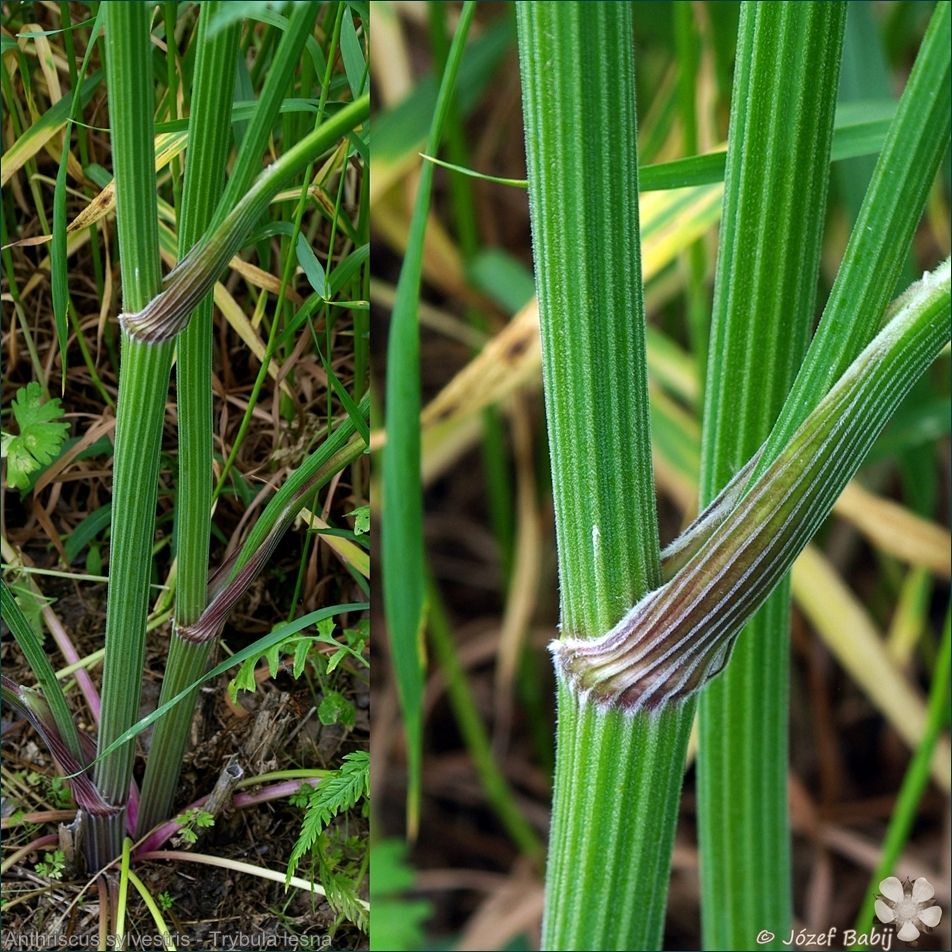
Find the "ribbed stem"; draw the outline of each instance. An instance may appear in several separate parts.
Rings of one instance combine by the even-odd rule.
[[[843,4],[808,3],[788,4],[748,3],[741,8],[712,329],[701,467],[701,507],[706,506],[761,445],[780,411],[806,349],[813,319],[845,9]],[[784,579],[738,638],[727,672],[705,690],[700,703],[698,798],[704,944],[711,949],[746,949],[765,925],[780,936],[787,936],[792,912],[787,807],[787,716],[789,581]]]
[[[661,948],[672,850],[686,751],[696,707],[693,699],[666,707],[657,717],[642,715],[630,718],[618,711],[601,712],[591,705],[579,707],[577,694],[560,684],[558,695],[557,763],[546,884],[546,901],[542,948],[547,949],[651,950]]]
[[[660,584],[660,565],[651,459],[639,238],[634,73],[629,10],[606,3],[525,3],[517,5],[537,290],[539,294],[545,392],[559,555],[562,632],[589,637],[604,633],[645,592]]]
[[[171,343],[153,346],[132,341],[123,333],[121,370],[115,438],[111,545],[101,715],[97,749],[101,752],[137,720],[142,676],[162,432],[173,348]],[[133,2],[112,2],[106,8],[107,74],[124,308],[138,311],[158,292],[161,284],[154,157],[152,73],[142,65],[151,62],[150,6]],[[135,748],[128,743],[96,765],[95,782],[105,801],[115,805],[125,805],[129,792]],[[94,869],[119,854],[126,816],[124,811],[106,822],[91,818],[86,845],[87,860]]]
[[[635,101],[631,14],[628,3],[517,3],[534,261],[540,309],[545,394],[559,555],[562,633],[585,639],[605,633],[646,592],[660,585],[660,565],[651,461],[639,228]],[[671,706],[655,719],[596,711],[563,685],[559,689],[558,744],[542,948],[648,949],[660,946],[673,834],[693,704]]]
[[[176,373],[179,426],[180,430],[178,494],[176,624],[187,624],[195,620],[205,608],[212,497],[212,297],[208,294],[177,341]],[[231,137],[230,108],[234,96],[228,79],[234,74],[240,33],[240,21],[206,39],[207,26],[222,3],[209,1],[200,7],[195,70],[189,125],[189,144],[178,235],[179,259],[183,258],[208,227],[222,190]]]
[[[177,574],[175,621],[159,703],[161,704],[201,677],[211,644],[198,647],[182,642],[176,630],[197,620],[206,604],[213,474],[212,363],[212,298],[209,294],[199,305],[177,342],[177,391],[179,434],[179,478],[176,510]],[[186,173],[179,218],[178,251],[181,260],[208,227],[221,194],[231,137],[230,118],[233,89],[226,79],[234,75],[241,21],[206,39],[207,27],[221,3],[209,2],[201,6],[198,28],[194,86],[192,93]],[[170,815],[194,708],[194,698],[177,706],[157,723],[146,771],[137,825],[139,836]]]

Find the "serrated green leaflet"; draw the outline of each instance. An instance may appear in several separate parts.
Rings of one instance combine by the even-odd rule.
[[[25,490],[30,484],[30,475],[43,465],[49,464],[58,453],[69,428],[68,424],[55,422],[62,414],[59,399],[52,399],[41,405],[41,388],[38,382],[33,382],[18,390],[12,404],[13,413],[20,430],[18,435],[3,432],[3,457],[7,459],[9,481],[14,486]]]

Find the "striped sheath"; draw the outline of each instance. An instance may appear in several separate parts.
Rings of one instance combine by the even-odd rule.
[[[753,458],[677,542],[662,555],[675,572],[668,582],[644,597],[607,634],[592,640],[567,636],[550,644],[558,676],[588,702],[634,714],[688,698],[725,667],[738,634],[812,537],[903,397],[949,339],[950,297],[950,265],[949,260],[914,285],[889,309],[892,317],[801,426],[780,455],[751,486],[747,484],[761,452]]]

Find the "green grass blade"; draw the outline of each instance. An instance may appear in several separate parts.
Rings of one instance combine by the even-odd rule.
[[[841,47],[846,11],[843,5],[816,3],[782,4],[755,3],[742,6],[734,84],[704,417],[700,502],[705,507],[763,443],[779,413],[807,347],[814,312]],[[698,809],[704,945],[712,949],[745,949],[765,926],[780,936],[788,935],[792,910],[787,809],[787,715],[789,587],[782,583],[739,638],[728,671],[705,691],[700,703],[698,770]]]
[[[360,412],[358,406],[340,381],[322,350],[315,336],[314,340],[315,346],[329,380],[343,407],[354,424],[364,443],[368,448],[370,444],[370,436],[369,425],[365,415]]]
[[[368,66],[367,59],[362,48],[354,26],[352,12],[348,8],[343,16],[340,40],[340,48],[346,74],[353,98],[357,99],[367,90],[368,82]]]
[[[136,737],[188,697],[200,686],[226,673],[232,668],[251,658],[259,658],[266,655],[269,649],[311,625],[339,614],[367,611],[369,604],[365,602],[330,606],[302,616],[275,629],[252,644],[234,654],[205,673],[194,683],[188,685],[180,693],[170,698],[144,718],[136,722],[110,745],[97,754],[97,763],[132,741]]]
[[[487,798],[512,840],[525,855],[541,866],[545,853],[545,846],[517,805],[514,794],[492,750],[491,742],[457,652],[452,630],[438,589],[432,579],[428,579],[428,599],[429,605],[427,627],[431,643],[446,682],[447,691],[455,718]]]
[[[509,464],[509,455],[502,420],[494,407],[488,407],[483,413],[482,465],[485,479],[486,495],[494,537],[499,550],[502,576],[507,581],[511,577],[514,545],[514,507]],[[476,214],[475,200],[470,182],[466,176],[451,176],[448,183],[455,231],[464,266],[468,267],[479,249],[480,239]],[[457,102],[460,91],[456,90],[448,110],[445,133],[447,155],[456,164],[468,164],[468,157],[464,131]],[[435,64],[441,69],[447,57],[446,4],[436,3],[428,6],[430,41]],[[486,330],[487,318],[477,308],[469,307],[466,316],[467,323],[479,330]]]
[[[69,293],[66,258],[66,175],[70,136],[70,123],[67,123],[63,135],[63,146],[59,170],[56,174],[56,186],[53,192],[53,240],[50,246],[50,280],[53,290],[53,315],[60,347],[60,357],[63,367],[63,390],[66,391],[66,342],[69,332],[67,324],[67,309],[69,305]],[[99,35],[105,16],[105,9],[100,6],[87,43],[80,76],[85,75],[90,56],[95,48],[94,38]],[[70,105],[70,118],[74,120],[81,111],[81,88],[76,81]]]
[[[880,151],[887,137],[890,124],[895,114],[896,104],[891,100],[874,101],[843,104],[838,108],[830,159],[835,162],[861,156],[871,156]],[[727,152],[715,152],[640,167],[639,187],[641,192],[690,187],[724,181]],[[463,166],[426,156],[428,161],[473,178],[523,188],[529,186],[526,180],[504,178],[483,174]]]
[[[382,538],[384,603],[407,740],[409,783],[407,806],[408,836],[415,837],[419,819],[422,749],[423,628],[425,617],[425,592],[419,416],[421,403],[419,368],[418,306],[424,238],[433,178],[433,164],[424,163],[420,176],[407,247],[392,315],[388,349],[386,405],[388,441],[383,453],[383,523]],[[449,56],[433,115],[426,152],[437,153],[450,100],[450,94],[457,77],[468,30],[475,12],[475,4],[467,1]]]
[[[52,299],[55,325],[60,349],[61,367],[67,368],[68,304],[67,247],[66,194],[67,157],[69,148],[69,125],[67,123],[60,166],[57,174],[54,192],[54,206],[52,226],[52,240],[50,248]],[[66,377],[65,372],[62,376],[62,392],[65,393]]]
[[[0,613],[13,634],[38,682],[48,703],[60,737],[78,763],[84,762],[77,729],[63,691],[41,642],[5,582],[0,581]]]
[[[16,171],[41,150],[49,140],[65,127],[72,109],[72,97],[63,97],[60,101],[45,112],[42,117],[21,135],[10,149],[4,153],[2,167],[0,171],[0,185],[5,185]],[[81,108],[85,108],[103,79],[103,72],[98,70],[82,83],[79,96]]]

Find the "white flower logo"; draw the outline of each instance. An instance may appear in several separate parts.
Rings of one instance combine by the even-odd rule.
[[[880,883],[882,895],[877,898],[874,907],[877,916],[882,923],[896,923],[898,938],[906,942],[913,942],[919,938],[920,930],[928,932],[939,923],[941,916],[941,907],[932,903],[934,889],[927,879],[921,877],[913,883],[907,878],[903,883],[897,877],[888,877]]]

